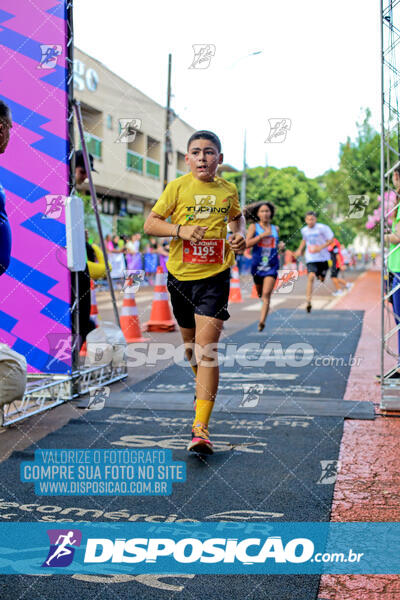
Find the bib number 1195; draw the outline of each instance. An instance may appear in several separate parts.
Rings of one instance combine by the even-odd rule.
[[[198,242],[194,242],[186,240],[183,241],[183,263],[202,264],[223,264],[224,260],[224,244],[225,240],[221,239],[212,239],[208,240],[202,240]]]

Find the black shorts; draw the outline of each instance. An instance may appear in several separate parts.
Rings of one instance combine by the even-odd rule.
[[[337,278],[341,270],[341,269],[336,266],[332,265],[331,270],[331,277],[333,278]]]
[[[180,327],[187,328],[195,328],[195,314],[205,316],[213,317],[225,321],[230,317],[227,309],[230,285],[230,270],[229,268],[214,276],[197,280],[181,281],[175,278],[172,274],[168,272],[167,287],[171,297],[171,301],[174,315]]]
[[[314,273],[318,277],[325,277],[328,271],[329,267],[328,262],[326,261],[321,261],[317,262],[311,262],[307,263],[307,272],[310,273]]]
[[[262,276],[258,275],[254,274],[256,275],[253,275],[253,280],[256,285],[263,285],[264,280],[266,276]],[[275,279],[277,279],[278,275],[277,273],[273,274],[272,275],[272,271],[270,275],[267,275],[267,277],[272,277]]]

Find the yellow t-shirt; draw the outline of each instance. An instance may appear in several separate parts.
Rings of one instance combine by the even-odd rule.
[[[236,186],[220,177],[215,177],[212,182],[201,182],[190,173],[176,179],[168,184],[159,199],[151,210],[164,218],[170,217],[173,224],[208,226],[204,239],[221,239],[226,240],[227,232],[227,223],[235,218],[241,211]],[[166,264],[169,272],[179,280],[194,280],[201,279],[216,275],[234,264],[235,258],[229,244],[225,242],[224,264],[199,264],[183,263],[183,239],[171,241],[168,260]]]

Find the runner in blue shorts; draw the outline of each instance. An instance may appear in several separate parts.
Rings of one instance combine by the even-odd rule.
[[[261,201],[247,208],[246,213],[246,218],[253,221],[248,228],[246,239],[246,248],[252,248],[252,258],[251,271],[259,298],[263,301],[261,309],[260,320],[258,326],[258,331],[263,331],[269,310],[271,296],[278,273],[279,267],[279,256],[278,251],[284,248],[284,243],[279,241],[279,228],[271,223],[275,212],[275,207],[272,203]]]

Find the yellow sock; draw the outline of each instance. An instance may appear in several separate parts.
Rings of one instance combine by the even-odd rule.
[[[208,426],[209,421],[214,405],[214,401],[196,399],[196,411],[195,418],[193,424],[194,425],[200,422]]]
[[[198,369],[197,365],[194,365],[192,364],[190,365],[194,373],[195,377],[197,377],[197,373]]]

